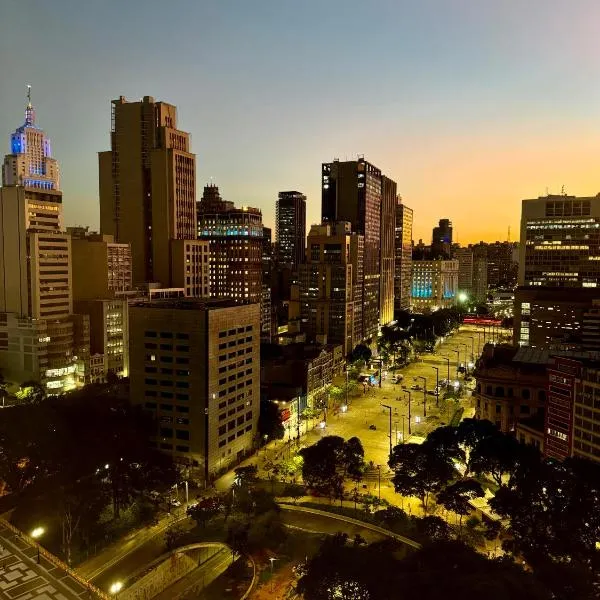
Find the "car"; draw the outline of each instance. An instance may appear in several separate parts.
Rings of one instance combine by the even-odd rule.
[[[171,499],[170,504],[175,507],[179,507],[181,506],[181,502],[178,499],[174,498],[175,499]]]
[[[372,423],[369,427],[370,430],[375,430],[377,429],[375,425],[373,424]]]
[[[440,393],[436,390],[428,390],[427,394],[429,395],[436,396]]]
[[[420,391],[422,389],[420,385],[416,384],[414,384],[409,388],[412,390]]]

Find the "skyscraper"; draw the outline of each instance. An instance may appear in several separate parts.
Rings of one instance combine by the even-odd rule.
[[[382,191],[382,175],[380,170],[362,158],[355,161],[324,163],[322,167],[322,221],[332,222],[343,221],[351,223],[352,231],[364,237],[363,307],[362,318],[363,335],[365,340],[374,340],[378,330],[380,307],[380,278],[381,268],[380,247]]]
[[[236,208],[232,202],[221,199],[217,185],[210,184],[204,188],[204,193],[197,209],[197,234],[199,239],[209,243],[210,255],[209,265],[210,277],[210,293],[212,298],[223,299],[231,299],[239,303],[252,303],[261,301],[263,264],[263,246],[264,234],[261,211],[257,208],[247,207]]]
[[[459,293],[462,292],[471,297],[473,289],[473,275],[474,277],[473,253],[470,248],[455,248],[453,251],[453,258],[458,261],[459,272],[458,275],[458,287]]]
[[[203,253],[191,253],[187,256],[177,250],[175,240],[196,240],[195,155],[190,152],[189,134],[177,129],[177,112],[175,106],[162,102],[156,102],[149,95],[136,102],[127,102],[123,96],[112,102],[111,127],[111,150],[99,153],[100,220],[102,233],[113,235],[116,242],[131,244],[134,283],[159,282],[166,287],[173,285],[173,281],[185,279],[189,267],[195,272],[194,265],[186,262]]]
[[[451,221],[448,219],[440,219],[438,226],[434,227],[432,233],[431,255],[433,259],[440,258],[451,258],[451,249],[453,241],[453,229]]]
[[[519,286],[515,295],[515,339],[519,344],[554,349],[569,349],[579,345],[584,314],[594,298],[600,297],[600,291],[596,291],[600,284],[600,195],[592,197],[578,197],[562,195],[550,195],[533,199],[523,200],[522,205],[519,271]]]
[[[0,190],[0,322],[0,367],[7,379],[20,383],[27,378],[42,382],[51,393],[57,393],[75,386],[75,365],[71,261],[71,237],[64,232],[58,162],[51,156],[51,142],[42,129],[37,126],[29,92],[24,124],[11,135],[11,153],[5,157],[3,165],[3,186]]]
[[[306,260],[299,268],[299,304],[302,327],[311,339],[320,339],[327,343],[342,344],[345,354],[349,354],[355,346],[364,339],[361,316],[363,287],[362,278],[364,242],[362,236],[351,231],[351,224],[346,222],[328,223],[313,225],[307,238],[308,248]]]
[[[395,267],[394,290],[395,309],[408,311],[410,309],[412,278],[412,238],[413,210],[402,203],[401,197],[398,197],[396,205],[395,232]]]
[[[291,264],[292,270],[296,271],[300,263],[304,260],[306,240],[306,196],[296,191],[279,192],[276,208],[276,240],[279,255],[278,259],[280,263]]]
[[[394,320],[394,289],[395,267],[395,228],[397,193],[397,186],[396,182],[387,177],[382,175],[381,213],[380,224],[380,310],[379,322],[382,326]]]

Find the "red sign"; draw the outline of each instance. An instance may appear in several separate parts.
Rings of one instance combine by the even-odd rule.
[[[291,415],[290,409],[286,409],[288,408],[281,410],[281,412],[280,413],[282,422],[285,422],[290,419]]]

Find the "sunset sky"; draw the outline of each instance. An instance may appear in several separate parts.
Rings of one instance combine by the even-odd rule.
[[[272,225],[277,191],[297,188],[308,196],[307,224],[320,220],[320,163],[335,158],[350,159],[362,154],[396,181],[404,202],[415,210],[414,238],[430,241],[432,227],[441,216],[453,220],[458,242],[506,239],[509,225],[516,240],[521,199],[565,190],[569,194],[594,195],[600,191],[600,6],[599,0],[253,0],[143,0],[104,0],[95,3],[78,0],[2,0],[0,15],[0,138],[7,153],[9,134],[23,122],[26,84],[31,84],[38,122],[52,138],[55,156],[60,160],[67,224],[98,225],[97,152],[109,148],[110,100],[122,95],[133,101],[147,94],[179,106],[179,127],[192,133],[192,149],[197,155],[198,198],[211,176],[227,200],[262,208],[266,225]]]

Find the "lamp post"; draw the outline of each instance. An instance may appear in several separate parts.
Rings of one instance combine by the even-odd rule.
[[[459,345],[464,347],[465,349],[465,375],[467,371],[467,363],[468,349],[468,345],[463,343],[460,343]]]
[[[409,437],[411,434],[411,393],[408,389],[403,391],[408,395],[408,431]]]
[[[438,397],[439,399],[439,368],[434,366],[431,367],[436,370],[436,386],[435,390],[436,402],[436,407],[439,406]]]
[[[377,466],[378,472],[378,495],[380,501],[381,499],[381,465],[378,464]]]
[[[345,392],[346,400],[346,405],[348,405],[348,403],[349,397],[348,399],[349,393],[349,374],[348,367],[346,364],[346,371],[345,369],[346,377],[346,388]]]
[[[466,339],[470,339],[471,341],[471,351],[472,349],[471,358],[472,356],[471,360],[474,361],[475,359],[474,340],[475,339],[471,336],[470,336]]]
[[[450,379],[450,359],[447,357],[440,357],[441,359],[446,361],[447,363],[447,380],[449,383]]]
[[[457,358],[456,375],[458,379],[458,372],[460,360],[460,350],[450,350],[453,352],[457,354]]]
[[[278,559],[274,557],[270,557],[272,558],[269,558],[270,564],[271,584],[271,592],[273,592],[273,566],[275,561],[278,560]]]
[[[418,379],[422,379],[424,383],[423,388],[423,401],[424,415],[422,416],[426,417],[427,416],[426,409],[426,385],[427,379],[423,376],[417,376]]]
[[[45,530],[43,527],[36,527],[31,533],[31,537],[35,539],[37,544],[37,564],[41,563],[40,562],[40,545],[39,538],[44,534]]]
[[[380,406],[387,409],[389,413],[389,454],[391,458],[392,452],[392,407],[389,405],[383,404]]]

